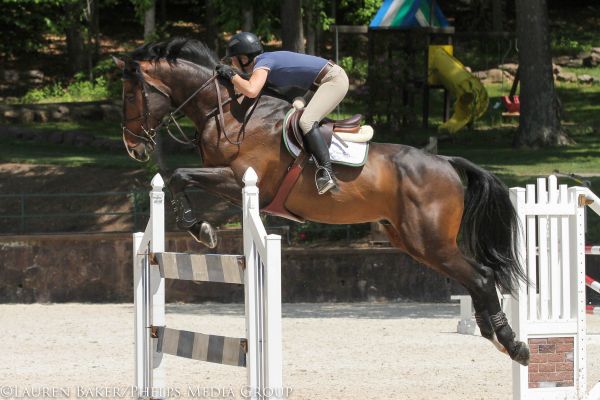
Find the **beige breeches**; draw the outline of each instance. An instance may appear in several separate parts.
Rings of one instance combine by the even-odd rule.
[[[339,65],[334,65],[322,80],[319,87],[306,107],[304,112],[299,121],[300,128],[306,134],[312,127],[315,122],[320,122],[326,116],[335,109],[338,104],[343,100],[348,90],[349,84],[348,78],[344,70]]]

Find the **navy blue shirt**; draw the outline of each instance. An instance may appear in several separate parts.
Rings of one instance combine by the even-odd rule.
[[[308,90],[311,86],[319,73],[328,61],[320,57],[287,51],[264,52],[255,58],[256,62],[253,71],[260,69],[264,69],[268,70],[267,82],[276,87],[288,87],[293,86],[302,88]]]

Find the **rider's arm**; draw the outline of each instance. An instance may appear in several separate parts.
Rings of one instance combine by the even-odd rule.
[[[235,75],[231,80],[237,90],[247,97],[252,98],[257,97],[263,88],[266,82],[269,70],[262,69],[256,69],[252,74],[249,80],[244,80],[240,75]]]

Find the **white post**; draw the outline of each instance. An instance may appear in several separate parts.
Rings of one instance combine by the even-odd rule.
[[[574,385],[580,398],[585,398],[587,390],[587,368],[586,345],[587,336],[586,321],[586,310],[585,259],[585,205],[578,205],[576,214],[572,220],[571,233],[571,255],[572,259],[571,268],[574,272],[572,290],[571,305],[576,307],[574,316],[577,322],[577,332],[574,343],[575,355],[574,371],[575,377]],[[574,197],[572,201],[577,205],[580,197],[585,195],[587,189],[580,187],[574,187],[572,193]]]
[[[283,398],[282,369],[281,302],[281,236],[267,234],[260,219],[257,182],[257,174],[249,167],[244,176],[243,202],[244,216],[243,224],[244,246],[244,253],[246,261],[245,281],[246,285],[246,326],[248,344],[247,363],[248,383],[251,393],[251,399],[268,398],[276,400]]]
[[[135,382],[138,398],[159,398],[166,397],[164,377],[164,369],[162,353],[157,352],[157,340],[151,338],[151,330],[153,326],[165,326],[165,303],[164,280],[160,276],[158,268],[150,265],[149,252],[163,252],[165,247],[164,228],[164,195],[163,191],[164,183],[160,175],[156,174],[151,183],[152,187],[150,194],[150,217],[145,233],[134,233],[133,238],[134,319],[135,349]]]
[[[150,193],[150,227],[151,231],[150,252],[152,253],[165,252],[164,194],[163,190],[164,186],[164,182],[160,174],[156,174],[151,182],[152,186],[152,190]],[[160,275],[159,269],[148,262],[149,269],[151,303],[149,321],[147,337],[151,338],[151,330],[153,326],[165,326],[165,280]],[[151,339],[150,346],[151,358],[149,387],[152,389],[150,393],[152,398],[166,398],[165,370],[163,362],[163,354],[156,351],[158,342],[158,339]]]
[[[144,289],[142,285],[142,258],[138,256],[143,235],[142,231],[133,234],[133,276],[134,298],[134,333],[135,343],[134,347],[135,357],[135,387],[140,390],[145,387],[144,377],[145,351],[146,333],[144,317]]]
[[[258,345],[258,328],[257,321],[259,314],[256,296],[258,282],[257,281],[257,273],[260,266],[260,260],[258,256],[250,227],[251,222],[251,218],[250,214],[252,209],[258,210],[258,188],[256,185],[258,178],[254,170],[250,167],[244,175],[243,180],[245,185],[243,189],[243,242],[246,267],[244,276],[245,290],[246,335],[248,346],[246,361],[248,388],[251,394],[251,399],[255,400],[261,385],[259,373],[261,369]]]
[[[519,281],[519,286],[517,290],[518,296],[511,304],[512,326],[516,334],[516,339],[527,343],[527,330],[528,302],[519,300],[527,299],[528,288],[525,283]],[[523,231],[526,225],[526,220],[524,210],[526,199],[526,190],[522,188],[510,188],[510,197],[517,214],[521,229],[518,233],[518,252],[517,256],[527,272],[527,260],[526,253],[527,249],[526,240],[526,232]],[[513,400],[522,399],[526,394],[528,387],[528,368],[514,362],[512,374],[513,378]]]
[[[265,280],[266,292],[265,307],[266,341],[265,347],[266,355],[265,361],[267,374],[265,378],[265,386],[271,390],[274,395],[269,398],[276,400],[283,398],[282,366],[283,362],[282,357],[282,333],[281,310],[281,236],[277,235],[269,235],[266,237],[267,259],[265,265]]]

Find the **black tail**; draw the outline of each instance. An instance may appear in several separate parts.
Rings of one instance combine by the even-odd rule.
[[[509,190],[496,176],[465,159],[458,157],[445,157],[459,173],[463,174],[467,180],[464,210],[461,225],[461,246],[464,253],[478,262],[495,270],[496,283],[506,291],[514,294],[519,280],[526,282],[526,276],[517,255],[517,237],[520,228],[518,218],[509,196]]]

